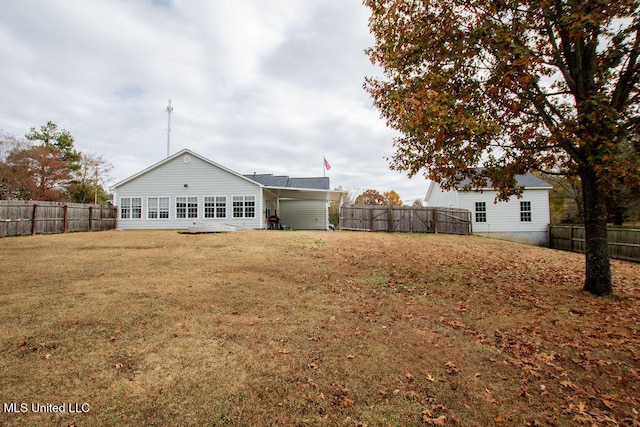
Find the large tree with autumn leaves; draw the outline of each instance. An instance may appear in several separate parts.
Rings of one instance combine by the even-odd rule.
[[[607,244],[607,222],[606,193],[622,186],[640,185],[640,144],[638,136],[640,125],[639,84],[640,0],[528,0],[365,0],[364,4],[371,9],[370,30],[375,37],[375,45],[368,50],[371,61],[383,68],[383,78],[366,78],[365,87],[390,127],[399,130],[390,167],[414,175],[420,173],[449,189],[467,179],[468,188],[485,186],[488,181],[499,190],[501,200],[518,194],[523,190],[515,187],[515,176],[533,170],[579,177],[582,185],[586,235],[586,274],[584,289],[596,295],[606,295],[613,292]]]

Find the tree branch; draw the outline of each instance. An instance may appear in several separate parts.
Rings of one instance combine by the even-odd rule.
[[[614,109],[619,112],[623,109],[634,86],[638,83],[639,73],[637,62],[640,51],[640,23],[636,23],[635,39],[626,65],[621,72],[618,82],[612,96],[611,104]]]

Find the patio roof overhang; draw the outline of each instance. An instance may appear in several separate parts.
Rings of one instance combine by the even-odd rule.
[[[279,199],[315,200],[318,201],[340,201],[347,193],[347,191],[335,190],[310,189],[298,188],[265,186],[264,188],[268,191],[273,194]]]

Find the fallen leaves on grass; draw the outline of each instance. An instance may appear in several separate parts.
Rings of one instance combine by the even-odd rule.
[[[445,363],[445,367],[446,371],[449,375],[455,375],[459,373],[461,371],[460,370],[453,362],[449,361],[450,362]]]
[[[438,426],[445,426],[446,420],[447,420],[446,416],[442,415],[436,418],[431,418],[423,413],[422,420],[429,425]]]
[[[350,391],[344,386],[336,395],[336,397],[332,400],[331,405],[339,407],[343,407],[343,408],[352,406],[356,403],[354,400],[348,397]]]
[[[583,262],[578,256],[484,239],[347,233],[330,233],[331,243],[322,252],[322,262],[314,255],[292,251],[286,241],[304,234],[249,233],[219,236],[188,243],[177,241],[155,255],[147,268],[148,254],[112,254],[129,278],[114,292],[112,279],[81,290],[89,296],[76,304],[62,295],[77,295],[73,279],[63,284],[72,288],[50,300],[48,292],[29,292],[22,305],[11,303],[3,319],[8,326],[19,308],[35,310],[22,318],[20,332],[9,333],[2,346],[11,375],[3,384],[29,396],[29,384],[51,383],[50,394],[67,379],[83,375],[79,396],[92,395],[97,407],[116,399],[123,404],[123,420],[130,424],[203,424],[242,419],[247,425],[266,425],[270,419],[289,426],[299,423],[336,425],[349,418],[349,425],[419,424],[424,425],[612,425],[640,426],[638,393],[640,346],[638,295],[640,275],[637,265],[613,264],[616,295],[599,300],[580,291]],[[119,234],[112,239],[120,248],[124,238],[155,239],[154,235]],[[285,268],[275,263],[274,252],[290,258]],[[436,397],[446,402],[451,411],[432,405]],[[169,279],[176,270],[188,287]],[[66,351],[56,351],[48,344],[57,340]],[[49,290],[48,273],[37,289]],[[88,257],[82,265],[104,267]],[[87,424],[96,424],[95,412],[87,415]],[[43,326],[39,312],[51,319]],[[167,269],[159,267],[168,253]],[[160,237],[170,242],[171,235],[163,232]],[[208,254],[205,265],[198,253]],[[98,309],[90,301],[105,302]],[[95,367],[107,367],[109,376]],[[103,391],[124,390],[119,395]],[[82,276],[96,276],[83,270]],[[231,236],[233,241],[217,242]]]

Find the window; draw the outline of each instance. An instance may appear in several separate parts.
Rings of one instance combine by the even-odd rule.
[[[151,196],[148,200],[148,204],[147,208],[148,212],[148,219],[169,219],[169,197],[155,197],[151,198]]]
[[[216,197],[216,217],[221,218],[226,218],[227,203],[226,198],[227,197]]]
[[[142,198],[120,198],[120,219],[141,219],[142,209]]]
[[[475,222],[481,223],[487,222],[486,206],[486,202],[476,202],[475,205]]]
[[[531,222],[532,220],[531,207],[531,202],[527,201],[521,201],[520,204],[520,218],[521,222]]]
[[[210,197],[204,197],[204,218],[226,218],[226,196],[212,196]]]
[[[198,197],[176,197],[176,218],[198,218]]]
[[[249,196],[245,197],[245,217],[255,217],[255,197],[253,196]]]
[[[233,196],[233,218],[240,218],[244,217],[247,218],[251,218],[255,217],[255,196]]]

